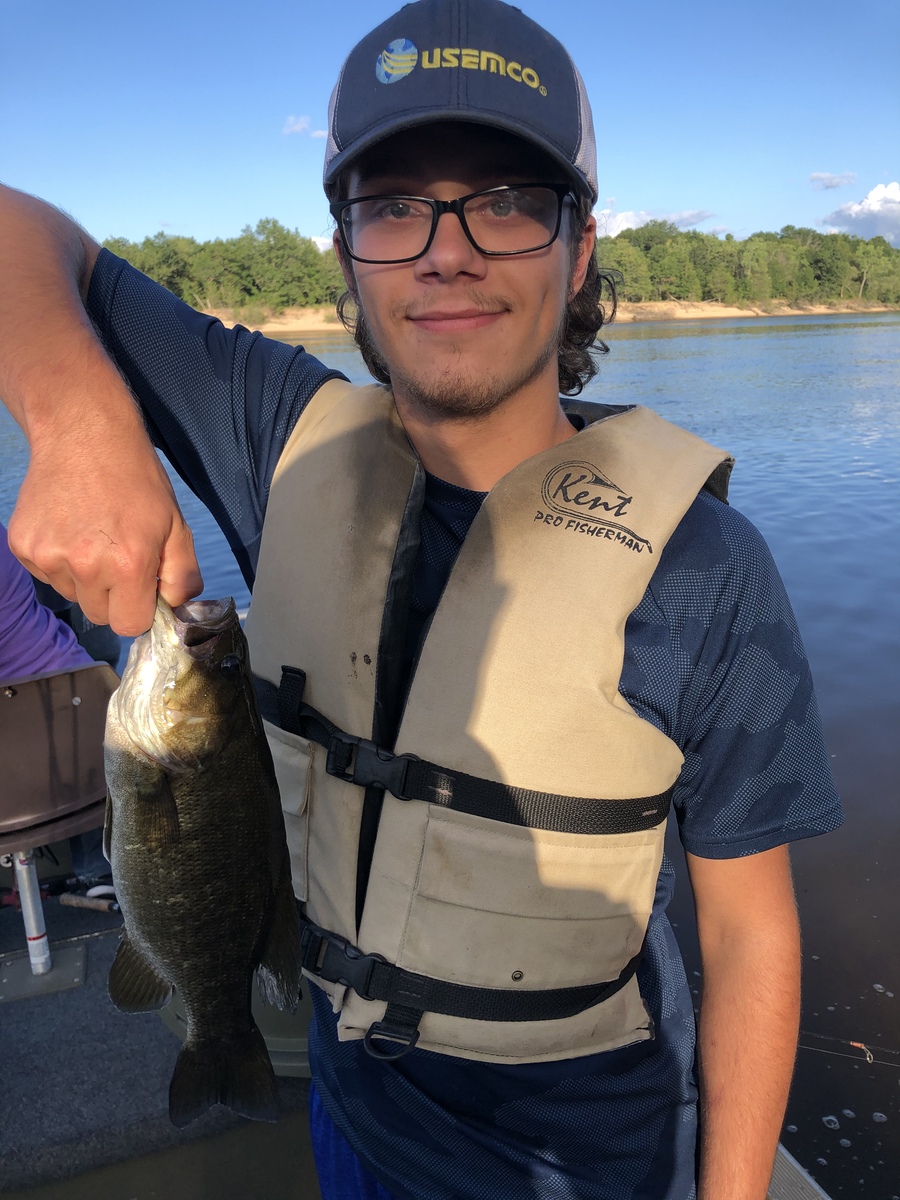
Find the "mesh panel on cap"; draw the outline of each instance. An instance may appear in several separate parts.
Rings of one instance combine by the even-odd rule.
[[[580,138],[573,165],[585,176],[596,200],[599,191],[597,175],[597,160],[596,141],[591,108],[583,79],[576,65],[569,56],[575,80],[578,99],[580,124]]]
[[[341,70],[337,82],[333,90],[329,101],[327,125],[328,131],[323,172],[323,179],[327,177],[328,166],[340,150],[334,135],[334,117],[346,67],[346,61]]]

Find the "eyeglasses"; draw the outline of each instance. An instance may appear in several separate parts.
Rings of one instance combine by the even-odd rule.
[[[351,258],[358,262],[388,264],[415,261],[427,252],[435,235],[439,218],[446,213],[455,213],[469,241],[483,255],[498,256],[522,254],[546,248],[558,237],[564,201],[574,196],[569,185],[544,183],[495,187],[447,201],[405,195],[380,195],[332,202],[330,209],[339,229],[343,246]]]

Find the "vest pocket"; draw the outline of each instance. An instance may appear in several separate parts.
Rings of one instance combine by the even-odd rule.
[[[397,961],[409,970],[481,986],[534,988],[575,986],[615,979],[630,959],[640,951],[652,905],[662,853],[662,828],[630,834],[583,836],[514,827],[432,808],[429,816]]]
[[[291,865],[292,882],[295,895],[299,900],[306,900],[308,884],[308,840],[309,806],[312,787],[314,744],[302,737],[283,730],[264,720],[264,727],[272,754],[280,795]]]

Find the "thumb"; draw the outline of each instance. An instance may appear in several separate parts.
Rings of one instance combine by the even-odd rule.
[[[184,521],[180,520],[172,529],[162,549],[158,571],[158,590],[163,599],[173,607],[184,603],[201,592],[203,588],[203,580],[195,552],[192,532]]]

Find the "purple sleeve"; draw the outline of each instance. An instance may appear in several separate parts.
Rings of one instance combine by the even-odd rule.
[[[42,673],[60,672],[91,664],[93,660],[78,644],[74,632],[48,609],[38,603],[31,577],[10,551],[5,527],[0,523],[0,682],[4,683]]]

